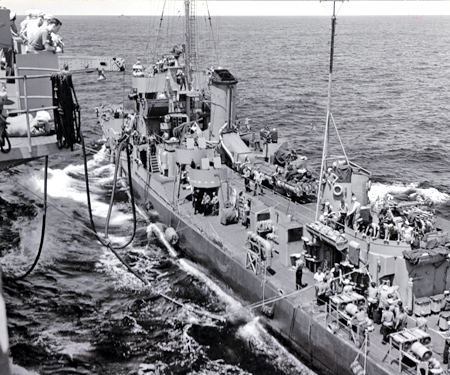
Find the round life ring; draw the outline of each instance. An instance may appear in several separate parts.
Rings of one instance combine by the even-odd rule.
[[[342,194],[343,193],[343,189],[341,185],[337,184],[335,186],[334,184],[333,191],[334,195],[338,196]]]

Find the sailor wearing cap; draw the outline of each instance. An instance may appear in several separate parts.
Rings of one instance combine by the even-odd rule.
[[[39,29],[43,24],[44,22],[44,17],[45,13],[38,9],[36,9],[32,11],[32,17],[27,24],[26,30],[24,31],[24,35],[28,41],[29,41],[32,37]]]
[[[22,38],[23,31],[25,30],[28,23],[31,20],[33,11],[30,9],[29,8],[26,12],[26,16],[24,20],[20,23],[20,35]]]

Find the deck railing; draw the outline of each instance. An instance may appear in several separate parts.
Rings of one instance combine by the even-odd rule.
[[[50,106],[35,108],[28,108],[28,99],[48,99],[52,100],[54,98],[50,95],[48,96],[44,95],[34,96],[28,95],[27,84],[29,79],[34,79],[51,78],[51,74],[43,74],[39,75],[35,75],[29,76],[25,75],[21,76],[12,76],[0,77],[0,81],[13,80],[23,80],[23,95],[20,95],[19,90],[17,90],[18,110],[8,110],[8,115],[26,114],[27,134],[28,144],[28,148],[31,153],[32,148],[31,135],[31,129],[29,115],[31,113],[35,113],[39,111],[48,110],[52,110],[58,108],[55,106]],[[46,68],[34,68],[40,71],[44,70],[53,72],[57,72],[58,70]],[[21,109],[21,102],[22,98],[24,101],[24,109]],[[25,68],[28,70],[33,70],[33,68]]]

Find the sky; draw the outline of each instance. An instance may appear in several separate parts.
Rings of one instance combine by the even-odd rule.
[[[20,15],[24,15],[27,9],[39,9],[50,13],[56,16],[73,15],[160,15],[164,1],[154,0],[44,0],[37,1],[23,0],[0,0],[0,5],[8,8]],[[216,0],[209,0],[208,5],[209,11],[212,16],[294,16],[298,15],[329,16],[329,1],[284,1],[280,0],[274,1],[266,1],[252,0],[248,1],[230,0],[226,1]],[[450,1],[441,0],[437,1],[391,1],[377,0],[371,1],[353,0],[337,3],[338,16],[377,15],[450,15]],[[183,9],[183,0],[176,3],[179,8]],[[206,2],[199,0],[196,2],[201,5]]]

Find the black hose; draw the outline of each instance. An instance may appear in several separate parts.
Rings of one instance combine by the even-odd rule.
[[[44,211],[42,221],[42,225],[40,243],[39,247],[38,252],[32,265],[23,275],[16,277],[4,277],[7,279],[16,281],[21,280],[25,278],[32,272],[39,261],[43,246],[45,236],[46,222],[47,201],[47,197],[48,163],[48,156],[45,156],[45,161],[44,184]]]
[[[129,181],[129,185],[131,192],[130,196],[132,206],[133,216],[133,233],[130,240],[126,244],[119,247],[113,247],[106,237],[105,239],[100,236],[97,231],[93,218],[92,211],[92,207],[90,197],[89,180],[88,176],[87,161],[84,138],[83,134],[80,131],[80,136],[83,153],[84,164],[85,174],[85,179],[87,196],[87,200],[89,216],[92,229],[96,237],[101,244],[111,250],[120,262],[135,276],[145,284],[149,286],[149,282],[133,270],[117,252],[117,250],[123,249],[131,243],[135,236],[136,230],[136,216],[135,203],[132,188],[130,153],[128,151],[128,146],[127,149],[127,161]],[[119,155],[120,156],[120,152],[123,147],[123,144],[127,145],[128,138],[121,142],[119,149]],[[120,157],[117,157],[117,161],[120,161]]]

